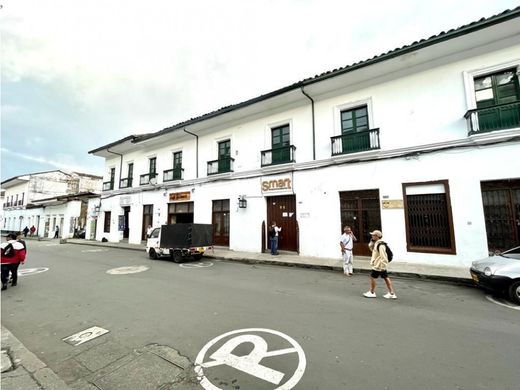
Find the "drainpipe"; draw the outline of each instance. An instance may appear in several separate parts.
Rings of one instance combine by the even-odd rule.
[[[199,140],[199,136],[195,134],[188,131],[184,128],[183,131],[187,133],[196,137],[196,178],[200,177],[198,175],[199,170],[198,169],[198,160],[199,162],[198,155],[199,148],[198,146]]]
[[[304,90],[302,85],[301,89],[302,93],[311,101],[312,115],[312,131],[313,151],[313,160],[316,160],[316,154],[315,135],[315,114],[314,101]]]
[[[120,184],[122,176],[122,169],[123,155],[116,152],[110,151],[109,148],[107,148],[107,152],[120,156],[120,174],[118,188],[120,188]]]

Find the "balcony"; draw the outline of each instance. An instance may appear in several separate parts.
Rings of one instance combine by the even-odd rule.
[[[261,167],[280,164],[289,163],[295,163],[295,153],[296,147],[292,145],[287,145],[289,146],[285,146],[268,150],[261,151]]]
[[[379,137],[379,128],[371,129],[358,132],[348,133],[343,135],[332,137],[331,138],[332,156],[379,149],[380,148]]]
[[[153,172],[152,173],[144,174],[145,175],[140,175],[140,183],[141,187],[142,185],[155,184],[152,179],[156,179],[157,175],[157,173]]]
[[[133,178],[131,177],[127,178],[124,178],[120,180],[120,188],[128,188],[132,187]]]
[[[114,182],[112,181],[108,181],[110,182],[103,182],[103,191],[109,191],[114,189]]]
[[[507,129],[520,127],[520,101],[516,102],[496,105],[488,107],[474,109],[467,111],[464,117],[468,121],[469,135]]]
[[[183,178],[183,174],[184,170],[185,169],[178,167],[172,169],[163,171],[163,182],[171,181],[176,180],[182,180]]]
[[[226,157],[221,159],[212,161],[208,161],[207,166],[207,175],[219,174],[220,173],[233,172],[234,159],[230,157]]]

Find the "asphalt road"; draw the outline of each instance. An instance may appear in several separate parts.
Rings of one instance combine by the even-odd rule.
[[[21,342],[75,389],[199,389],[192,366],[182,368],[182,356],[190,364],[201,363],[205,388],[243,389],[517,389],[520,382],[520,310],[499,305],[487,299],[484,292],[474,288],[421,280],[394,279],[398,300],[383,300],[384,283],[378,282],[378,299],[366,299],[361,295],[368,287],[366,274],[347,278],[335,272],[274,266],[250,265],[220,261],[206,261],[180,265],[167,261],[151,261],[142,253],[126,250],[30,241],[27,262],[20,270],[47,267],[47,271],[20,276],[19,285],[2,292],[2,322]],[[102,327],[110,332],[77,346],[66,343],[62,339],[94,326]],[[140,272],[128,274],[106,273],[116,267],[148,267]],[[172,356],[180,354],[178,364]]]

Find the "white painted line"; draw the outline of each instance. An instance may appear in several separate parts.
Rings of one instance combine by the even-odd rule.
[[[268,329],[258,328],[250,328],[228,332],[215,338],[206,344],[196,357],[194,370],[197,373],[200,384],[205,390],[223,390],[213,384],[204,374],[204,368],[217,367],[221,365],[225,365],[255,377],[261,380],[279,386],[274,389],[283,390],[287,390],[291,389],[299,382],[302,377],[306,367],[306,359],[302,348],[294,339],[280,332]],[[292,377],[280,386],[279,385],[284,377],[285,373],[263,365],[259,363],[266,357],[277,356],[294,353],[295,351],[298,355],[298,365]],[[287,341],[294,347],[277,350],[267,351],[268,347],[267,343],[264,338],[254,333],[266,333],[278,336],[287,342]],[[248,344],[253,344],[253,349],[248,355],[242,356],[238,356],[232,353],[238,346],[245,343]],[[210,348],[223,339],[241,333],[243,334],[232,337],[228,340],[219,348],[209,356],[210,361],[204,362],[206,354]]]
[[[501,306],[516,310],[520,310],[520,306],[512,304],[504,300],[500,301],[489,295],[484,296],[491,302],[492,302]]]
[[[56,246],[60,244],[54,243],[51,244],[46,244],[45,246],[49,247],[52,246]]]
[[[116,275],[131,274],[138,273],[146,271],[150,268],[146,266],[127,266],[125,267],[121,267],[108,270],[108,271],[105,272],[112,275]]]
[[[45,272],[49,270],[49,268],[44,267],[41,267],[37,268],[23,268],[18,270],[18,276],[26,276],[41,273]]]
[[[197,263],[179,264],[180,267],[185,268],[205,268],[213,266],[213,263],[211,262],[201,262]]]
[[[85,250],[81,250],[82,253],[89,253],[104,252],[108,252],[108,250],[106,249],[89,249]]]
[[[100,327],[94,326],[83,331],[67,337],[62,340],[69,344],[73,346],[77,346],[93,339],[101,336],[109,332],[109,330],[104,329]]]

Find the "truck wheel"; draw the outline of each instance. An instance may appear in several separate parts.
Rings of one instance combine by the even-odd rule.
[[[512,301],[517,304],[520,304],[520,280],[516,280],[518,281],[513,282],[510,287],[509,290],[509,294]]]
[[[174,250],[173,253],[172,258],[175,263],[179,263],[182,262],[183,257],[182,256],[182,252],[178,250]]]
[[[152,247],[149,251],[149,258],[153,260],[159,259],[158,258],[158,256],[156,252]]]

